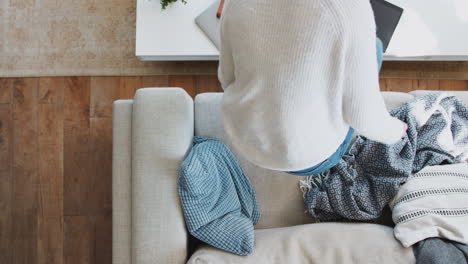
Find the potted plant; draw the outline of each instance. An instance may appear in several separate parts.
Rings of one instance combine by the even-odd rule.
[[[162,9],[166,9],[166,8],[169,4],[179,1],[177,0],[160,0],[160,1],[162,8]],[[180,0],[181,2],[185,4],[187,3],[186,0]]]

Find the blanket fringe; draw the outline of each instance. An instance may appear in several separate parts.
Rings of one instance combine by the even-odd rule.
[[[306,176],[307,177],[303,180],[299,180],[299,185],[300,189],[303,194],[303,198],[305,198],[306,194],[313,188],[320,188],[320,187],[323,183],[324,179],[329,175],[329,170],[318,174]]]
[[[311,180],[312,180],[311,177],[313,176],[306,176],[306,178],[302,180],[299,181],[299,186],[304,198],[307,193],[312,189]]]

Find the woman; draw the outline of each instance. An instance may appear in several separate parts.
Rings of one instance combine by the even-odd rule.
[[[232,0],[225,3],[221,23],[221,46],[218,76],[224,91],[222,108],[225,131],[234,148],[251,162],[267,169],[284,171],[294,175],[310,175],[317,174],[334,166],[346,151],[354,130],[367,138],[388,144],[397,143],[405,133],[407,125],[389,115],[379,90],[376,42],[376,28],[372,9],[368,0]]]

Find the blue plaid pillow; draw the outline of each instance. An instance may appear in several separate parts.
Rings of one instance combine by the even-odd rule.
[[[193,141],[194,145],[186,158],[181,165],[179,176],[179,192],[186,223],[190,234],[202,241],[212,246],[240,255],[248,255],[253,251],[254,241],[254,225],[260,220],[260,213],[253,186],[244,173],[237,160],[226,145],[222,141],[194,136]]]

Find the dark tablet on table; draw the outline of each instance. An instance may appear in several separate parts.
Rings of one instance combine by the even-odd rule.
[[[373,9],[376,23],[377,31],[377,35],[383,43],[383,51],[385,52],[387,48],[403,13],[403,9],[399,7],[384,0],[371,0],[371,5]]]

